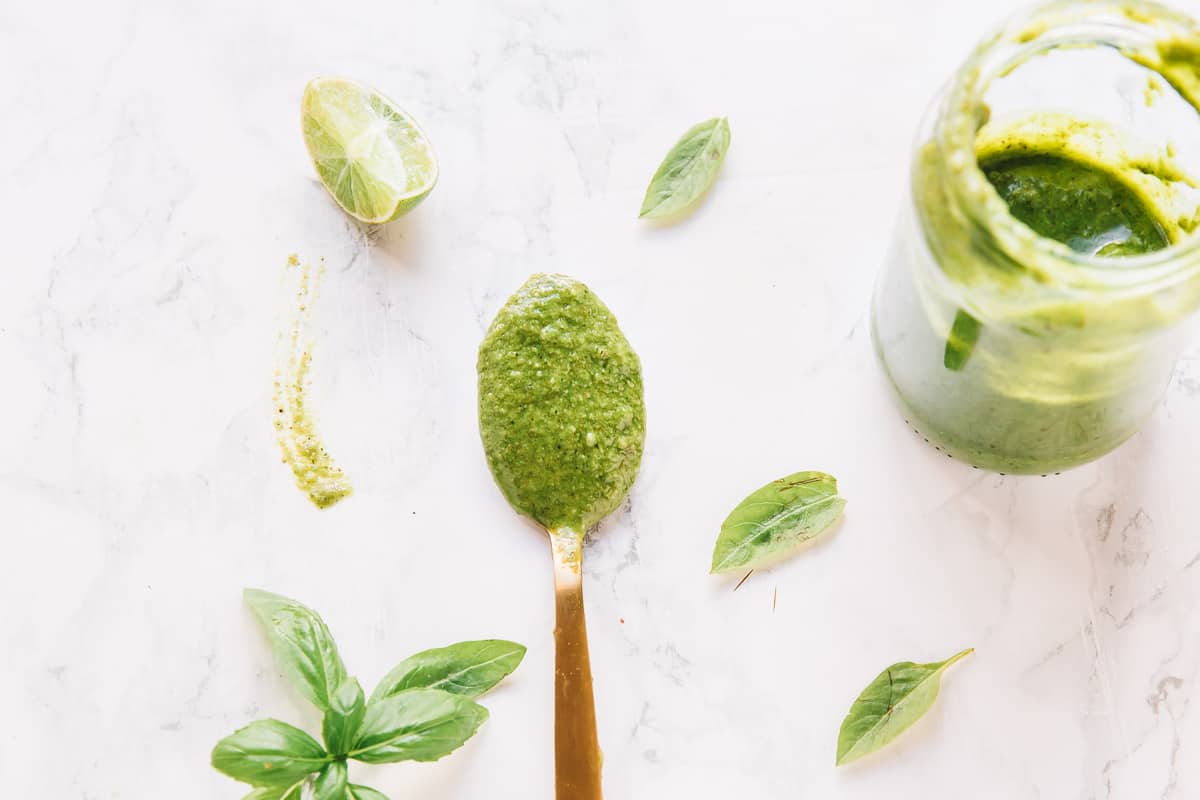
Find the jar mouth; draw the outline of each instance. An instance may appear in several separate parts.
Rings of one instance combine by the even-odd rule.
[[[1032,274],[1040,282],[1050,282],[1069,289],[1142,292],[1155,291],[1200,275],[1200,229],[1188,231],[1162,249],[1134,255],[1102,256],[1076,251],[1061,242],[1040,235],[1015,217],[985,174],[976,155],[977,137],[989,113],[984,96],[993,81],[1033,58],[1064,47],[1108,47],[1152,70],[1159,59],[1159,43],[1170,40],[1200,41],[1200,28],[1191,18],[1157,3],[1143,2],[1134,7],[1115,0],[1058,0],[1016,15],[975,49],[949,88],[934,130],[934,140],[948,169],[948,190],[975,230],[977,243]]]

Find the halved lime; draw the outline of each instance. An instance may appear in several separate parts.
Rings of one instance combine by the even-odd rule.
[[[305,143],[321,181],[341,207],[354,218],[367,223],[382,223],[395,219],[417,205],[432,189],[438,177],[437,159],[427,138],[412,118],[383,95],[347,78],[316,78],[306,86],[302,103],[302,124]]]

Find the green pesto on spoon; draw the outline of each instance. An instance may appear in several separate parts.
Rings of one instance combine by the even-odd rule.
[[[585,285],[566,276],[537,274],[530,278],[503,306],[482,341],[478,358],[480,430],[488,462],[496,481],[513,508],[548,530],[554,559],[556,598],[556,708],[555,721],[556,789],[558,800],[597,800],[601,797],[600,760],[583,604],[581,562],[583,534],[621,504],[635,479],[643,450],[645,418],[640,362],[607,307]]]

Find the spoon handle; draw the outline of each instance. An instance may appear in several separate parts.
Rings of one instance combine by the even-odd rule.
[[[555,571],[556,609],[555,754],[557,800],[601,800],[601,754],[599,749],[583,599],[581,564],[581,536],[571,531],[551,532]]]

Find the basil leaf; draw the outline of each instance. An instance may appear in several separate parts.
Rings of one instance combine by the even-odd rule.
[[[340,686],[331,699],[330,708],[325,713],[322,725],[323,738],[330,753],[336,756],[345,755],[354,741],[365,714],[365,703],[364,692],[356,679],[350,677]]]
[[[859,696],[852,705],[840,729],[838,740],[836,765],[846,764],[881,749],[918,720],[932,706],[939,692],[941,674],[951,665],[974,651],[967,649],[941,662],[926,664],[903,662],[890,666],[873,681]]]
[[[727,118],[714,118],[693,126],[676,143],[663,160],[648,186],[639,216],[643,218],[670,218],[685,212],[697,203],[712,185],[723,162],[731,139],[729,124]]]
[[[211,762],[214,768],[236,780],[262,787],[288,786],[323,768],[331,759],[316,741],[302,730],[277,720],[269,719],[254,722],[219,741],[212,751]]]
[[[351,784],[348,788],[347,793],[348,800],[389,800],[389,798],[381,792],[369,787]]]
[[[447,647],[422,651],[404,660],[383,678],[372,694],[372,702],[408,689],[417,688],[438,689],[472,698],[480,696],[513,672],[523,659],[527,649],[522,645],[504,640],[464,641]]]
[[[290,786],[264,787],[255,789],[243,798],[243,800],[302,800],[302,795],[304,783],[304,778]]]
[[[420,761],[435,761],[456,749],[472,736],[489,715],[486,709],[463,696],[433,689],[413,689],[369,703],[357,741],[348,756],[367,763],[386,763],[409,760]]]
[[[334,761],[326,766],[318,776],[314,784],[313,800],[345,800],[348,786],[347,767],[345,761]]]
[[[315,612],[288,598],[256,589],[245,589],[244,594],[245,601],[263,625],[281,668],[302,694],[322,711],[329,710],[331,697],[348,677],[334,641],[324,622]]]
[[[758,566],[782,552],[819,535],[839,518],[846,504],[837,494],[836,478],[820,472],[807,471],[796,473],[772,482],[749,495],[730,513],[723,523],[713,552],[711,572],[718,573]]]
[[[974,349],[979,337],[982,326],[980,322],[970,314],[960,309],[956,313],[944,350],[944,368],[954,371],[960,371],[964,368]]]

